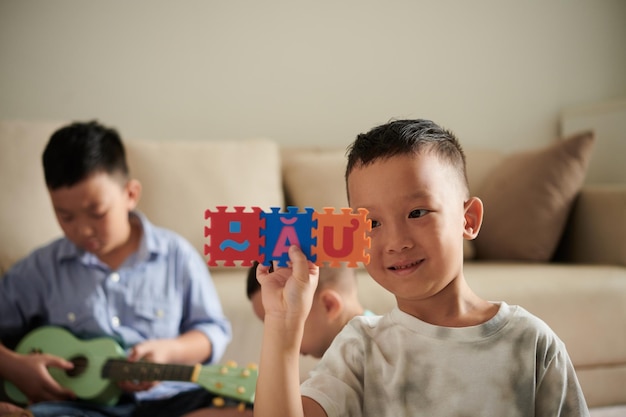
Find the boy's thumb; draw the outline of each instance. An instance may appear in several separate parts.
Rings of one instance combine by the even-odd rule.
[[[315,280],[311,281],[312,272],[311,267],[316,268],[307,258],[303,251],[297,246],[293,245],[289,247],[289,257],[292,265],[293,275],[299,280],[306,284],[310,284],[317,285],[317,282]]]
[[[291,245],[288,250],[289,250],[289,255],[290,261],[291,261],[294,268],[295,268],[296,263],[300,264],[304,263],[306,267],[306,264],[307,260],[305,255],[299,247],[295,245]]]

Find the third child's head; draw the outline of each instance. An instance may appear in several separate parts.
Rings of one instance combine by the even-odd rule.
[[[314,297],[311,309],[305,323],[304,331],[300,351],[304,355],[320,358],[328,348],[336,336],[346,323],[356,315],[363,314],[364,310],[358,300],[356,276],[354,269],[342,266],[337,268],[325,267],[320,267],[319,282]],[[264,311],[261,299],[260,285],[256,278],[256,264],[248,270],[247,285],[247,295],[251,302],[255,314],[259,319],[264,320]]]
[[[61,128],[53,133],[43,153],[42,159],[46,183],[57,219],[66,237],[82,249],[104,257],[128,241],[130,233],[129,212],[136,207],[141,187],[137,181],[129,179],[129,175],[124,148],[118,132],[94,121],[83,123],[75,123]]]
[[[425,300],[436,296],[462,274],[463,239],[472,239],[477,235],[482,219],[482,202],[469,196],[464,154],[458,141],[452,133],[427,120],[396,120],[359,135],[349,149],[346,176],[349,203],[352,208],[366,208],[372,221],[370,262],[367,268],[373,278],[396,296],[400,309],[408,302]]]

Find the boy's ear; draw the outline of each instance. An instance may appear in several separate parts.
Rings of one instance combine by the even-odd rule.
[[[128,199],[129,206],[129,210],[132,210],[136,208],[139,202],[141,196],[142,186],[138,180],[134,179],[130,179],[126,185],[126,191]]]
[[[318,296],[322,303],[327,316],[330,320],[334,320],[335,318],[339,317],[343,309],[344,302],[340,294],[336,291],[332,289],[328,288],[322,290],[318,295]]]
[[[471,198],[464,203],[464,231],[463,236],[465,239],[472,240],[476,238],[482,225],[483,213],[483,205],[481,200],[477,197],[469,197]]]

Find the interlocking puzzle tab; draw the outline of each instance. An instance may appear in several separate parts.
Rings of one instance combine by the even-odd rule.
[[[281,212],[279,207],[272,207],[270,212],[265,212],[258,207],[253,207],[247,212],[245,207],[237,206],[230,212],[226,206],[219,206],[214,210],[206,209],[205,218],[208,222],[203,231],[208,242],[204,246],[204,252],[209,266],[235,266],[237,261],[243,266],[251,266],[255,260],[267,265],[276,260],[280,266],[286,266],[288,259],[288,247],[295,244],[299,246],[307,258],[318,265],[339,266],[343,263],[350,267],[358,267],[358,262],[369,264],[369,256],[371,223],[367,218],[367,210],[361,208],[355,213],[349,208],[342,208],[340,213],[335,213],[334,208],[324,208],[324,213],[319,213],[308,207],[301,211],[296,207],[289,206],[286,212]]]

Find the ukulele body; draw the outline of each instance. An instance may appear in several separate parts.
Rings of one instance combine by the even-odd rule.
[[[111,405],[116,404],[121,394],[121,390],[115,381],[103,377],[102,370],[105,363],[112,358],[126,358],[125,353],[119,344],[109,338],[96,338],[88,340],[80,340],[63,328],[46,326],[34,330],[25,336],[14,350],[21,354],[35,354],[44,353],[58,356],[74,363],[74,369],[69,371],[51,367],[48,369],[51,375],[61,386],[71,389],[79,398],[100,404]],[[5,382],[5,392],[16,403],[25,404],[28,400],[20,390],[9,382]]]

